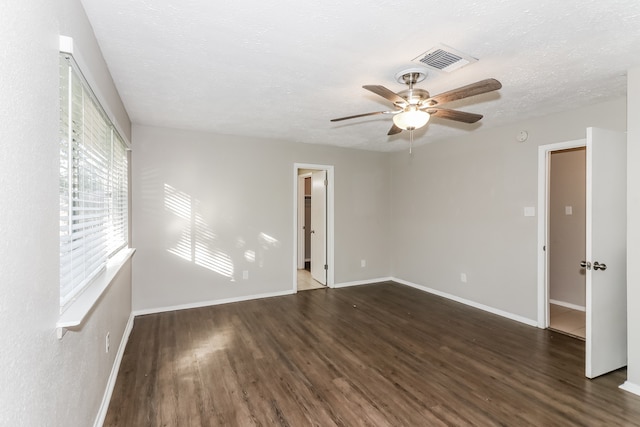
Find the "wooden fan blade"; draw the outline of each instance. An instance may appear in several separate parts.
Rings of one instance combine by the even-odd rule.
[[[479,114],[472,113],[455,110],[438,108],[431,108],[424,110],[428,113],[433,116],[441,118],[467,123],[475,123],[480,120],[483,116]]]
[[[387,134],[388,135],[394,135],[399,133],[402,132],[402,129],[398,127],[397,127],[394,123]]]
[[[333,119],[329,120],[332,122],[335,122],[350,119],[368,116],[383,114],[387,114],[390,112],[386,111],[380,111],[378,112],[372,112],[349,116]]]
[[[469,97],[478,95],[500,89],[502,86],[500,82],[492,78],[491,79],[487,79],[461,87],[453,90],[436,95],[428,99],[425,103],[427,105],[432,104],[430,105],[442,104]]]
[[[362,87],[394,103],[399,103],[406,104],[407,102],[406,100],[398,95],[394,92],[381,85],[366,85]]]

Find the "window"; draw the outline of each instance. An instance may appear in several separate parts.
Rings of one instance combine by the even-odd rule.
[[[104,270],[109,257],[128,244],[128,176],[127,147],[99,103],[70,55],[61,52],[60,57],[60,182],[59,187],[60,209],[60,305],[64,308],[97,276]]]

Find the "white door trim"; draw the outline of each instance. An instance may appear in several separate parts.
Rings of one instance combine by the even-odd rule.
[[[544,145],[538,147],[538,250],[537,248],[538,260],[537,278],[538,286],[538,309],[537,326],[545,330],[549,325],[548,300],[549,296],[548,281],[548,271],[547,267],[548,263],[547,251],[545,250],[548,240],[548,230],[549,170],[549,161],[551,152],[561,150],[582,147],[586,147],[586,139],[582,139]]]
[[[326,235],[327,243],[327,287],[334,287],[334,187],[334,165],[325,165],[301,163],[294,163],[293,172],[293,248],[292,288],[294,292],[297,292],[297,276],[298,254],[297,246],[298,242],[298,185],[299,187],[298,174],[300,169],[306,169],[325,170],[327,173],[327,223]]]

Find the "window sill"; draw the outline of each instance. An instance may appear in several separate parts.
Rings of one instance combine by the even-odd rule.
[[[65,310],[60,316],[56,325],[57,336],[60,340],[65,334],[69,330],[75,329],[81,326],[87,316],[110,285],[124,264],[131,258],[135,251],[135,248],[124,248],[111,258],[107,263],[106,270],[97,277]]]

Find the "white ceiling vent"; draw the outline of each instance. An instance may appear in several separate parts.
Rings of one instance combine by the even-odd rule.
[[[441,44],[433,48],[413,59],[412,61],[436,70],[448,72],[451,72],[469,64],[477,61],[477,59],[470,56],[445,45]]]

